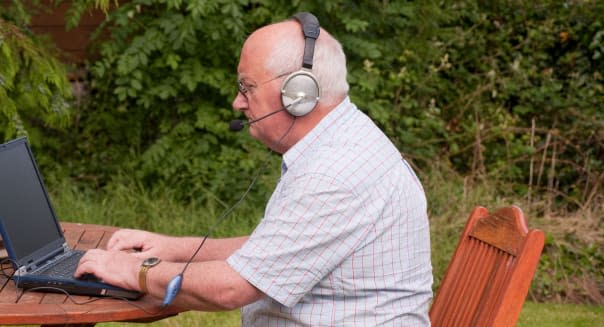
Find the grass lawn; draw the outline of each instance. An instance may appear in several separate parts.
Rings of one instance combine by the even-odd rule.
[[[599,327],[604,325],[604,306],[594,306],[563,304],[547,304],[530,302],[526,302],[518,322],[517,327],[539,327],[543,326],[552,327]],[[216,313],[192,312],[184,313],[174,317],[150,324],[149,326],[162,327],[197,326],[214,327],[229,327],[240,326],[240,318],[238,310],[230,312]],[[108,324],[97,324],[97,326],[108,327],[128,326],[132,324],[106,323]]]
[[[151,193],[138,186],[116,184],[105,193],[81,190],[69,182],[53,186],[61,192],[55,193],[53,201],[63,221],[70,221],[140,228],[175,235],[204,235],[224,208],[213,202],[184,205],[172,199],[168,191],[159,194]],[[604,326],[604,306],[562,305],[526,302],[517,325],[521,327],[542,326],[552,327],[563,326]],[[435,278],[443,275],[459,237],[459,231],[464,225],[466,214],[470,210],[465,203],[493,203],[492,199],[473,198],[454,202],[460,204],[459,208],[447,210],[445,215],[433,217],[435,225],[443,228],[433,231],[432,238],[438,241],[439,246],[434,247],[433,263]],[[190,312],[149,324],[149,326],[191,326],[220,327],[240,326],[240,316],[238,310],[230,312],[218,313]],[[261,217],[263,208],[242,208],[219,227],[215,236],[227,236],[244,235],[252,231],[257,221],[248,217]],[[103,323],[96,326],[107,327],[137,326],[130,323]],[[435,195],[444,199],[454,192],[446,189],[443,195]],[[487,191],[480,189],[474,193],[483,196]],[[440,186],[448,184],[443,181]]]
[[[595,327],[604,326],[604,306],[593,306],[566,304],[547,304],[530,302],[526,302],[516,327],[531,327],[536,326],[559,327]]]

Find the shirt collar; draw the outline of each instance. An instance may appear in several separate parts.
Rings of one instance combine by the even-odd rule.
[[[332,129],[342,123],[341,117],[350,111],[351,102],[348,96],[324,117],[314,128],[295,144],[287,151],[283,155],[282,170],[282,174],[284,174],[294,161],[304,153],[306,149],[315,143],[319,137],[327,131]]]

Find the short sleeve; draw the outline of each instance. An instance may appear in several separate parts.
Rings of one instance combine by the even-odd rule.
[[[365,214],[365,205],[362,197],[345,187],[343,182],[332,177],[314,173],[298,177],[287,185],[279,185],[269,202],[265,216],[245,244],[228,259],[229,264],[254,286],[281,304],[290,307],[294,305],[322,279],[343,261],[361,244],[374,223]]]

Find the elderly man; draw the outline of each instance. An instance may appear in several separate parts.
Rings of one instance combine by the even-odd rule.
[[[341,45],[328,33],[319,27],[315,16],[301,12],[292,19],[263,27],[251,34],[244,44],[238,66],[239,92],[231,105],[246,116],[249,134],[283,156],[281,177],[266,207],[264,217],[250,236],[207,240],[199,252],[192,258],[201,241],[198,237],[175,237],[134,230],[120,230],[109,241],[107,250],[90,250],[81,261],[75,276],[92,273],[109,283],[164,298],[170,281],[182,273],[182,286],[173,301],[180,306],[201,310],[227,310],[242,307],[243,326],[339,326],[343,325],[366,326],[388,325],[401,326],[429,326],[428,309],[432,294],[429,230],[425,197],[421,184],[400,153],[376,125],[351,102],[348,96],[346,61]]]

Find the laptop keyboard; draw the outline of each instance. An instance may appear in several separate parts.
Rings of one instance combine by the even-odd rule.
[[[81,257],[86,253],[82,251],[73,251],[71,256],[66,257],[62,260],[58,261],[57,263],[38,273],[38,275],[59,277],[66,278],[73,278],[73,275]]]

